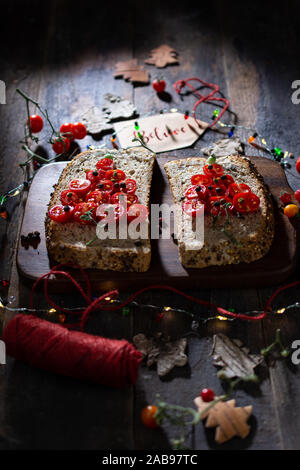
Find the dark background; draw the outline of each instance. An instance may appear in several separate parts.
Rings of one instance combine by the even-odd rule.
[[[292,82],[300,78],[299,6],[297,1],[286,1],[277,6],[272,2],[167,2],[147,1],[115,3],[105,2],[43,1],[11,1],[1,3],[1,31],[0,78],[7,84],[7,104],[0,107],[0,195],[23,181],[18,164],[26,159],[20,145],[26,113],[25,102],[14,92],[18,86],[46,107],[57,128],[62,122],[79,120],[83,112],[93,104],[101,105],[104,93],[111,92],[133,100],[140,115],[174,107],[183,111],[192,107],[195,98],[187,97],[183,104],[173,91],[172,83],[179,79],[195,76],[218,84],[238,117],[238,123],[256,127],[272,147],[278,146],[299,156],[299,107],[291,102]],[[209,355],[212,334],[221,331],[232,337],[239,337],[255,352],[272,341],[277,327],[282,329],[284,341],[288,344],[299,336],[299,321],[296,314],[277,318],[273,317],[257,324],[220,322],[210,323],[200,331],[200,337],[189,336],[189,366],[175,371],[165,380],[158,379],[154,370],[142,369],[136,387],[118,391],[48,374],[12,360],[0,370],[0,448],[7,449],[87,449],[124,448],[128,449],[167,448],[174,431],[169,428],[153,432],[144,428],[140,422],[140,410],[145,404],[154,402],[157,393],[170,402],[189,406],[204,386],[213,387],[218,394],[223,390]],[[253,404],[252,432],[244,442],[236,438],[221,448],[284,449],[300,448],[299,391],[299,369],[279,360],[270,368],[261,368],[261,386],[238,390],[235,396],[239,405]],[[162,72],[167,82],[167,90],[172,96],[172,103],[161,102],[150,86],[138,87],[112,77],[115,62],[136,57],[141,64],[151,49],[163,43],[173,46],[180,54],[180,65],[166,68]],[[25,194],[8,202],[9,220],[0,222],[0,257],[1,279],[11,279],[10,295],[15,297],[15,305],[28,306],[29,290],[18,277],[14,261],[16,240],[26,198]],[[131,339],[134,333],[152,331],[161,328],[147,309],[134,308],[128,319],[114,313],[91,319],[88,329],[95,334]],[[276,287],[251,289],[202,289],[192,292],[199,297],[241,311],[261,309]],[[201,423],[188,439],[188,445],[197,449],[214,448],[213,431],[206,432]],[[197,313],[199,308],[166,295],[145,294],[140,302],[183,307]],[[221,137],[213,132],[207,132],[194,148],[176,151],[174,155],[199,155],[201,148]],[[292,168],[286,173],[293,190],[299,188],[299,180],[295,168],[295,161],[291,160]],[[179,316],[173,321],[178,335],[191,330],[187,320]],[[281,296],[280,305],[294,303],[299,293],[295,289]],[[210,120],[214,106],[202,105],[200,113],[203,120]],[[74,300],[65,296],[59,299],[66,305],[74,305]],[[87,143],[96,144],[90,136],[80,143],[83,151]],[[152,78],[158,73],[154,67],[145,66]],[[238,135],[245,143],[250,135],[242,131]],[[43,134],[46,151],[54,155]],[[253,155],[253,148],[246,145],[246,154]],[[111,146],[108,135],[102,141]],[[43,306],[41,295],[36,303]],[[299,268],[292,279],[299,278]]]

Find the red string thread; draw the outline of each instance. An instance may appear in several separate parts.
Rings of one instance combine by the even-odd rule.
[[[192,111],[194,119],[196,120],[196,110],[199,105],[203,102],[223,102],[224,104],[223,108],[212,124],[209,125],[209,127],[213,127],[220,119],[229,107],[229,100],[225,98],[215,96],[216,93],[219,93],[220,87],[216,84],[207,82],[200,79],[196,77],[190,77],[184,80],[179,80],[174,83],[173,86],[177,94],[181,94],[183,87],[187,86],[198,99],[194,105]],[[190,82],[195,81],[208,88],[212,88],[212,91],[206,95],[202,95]]]

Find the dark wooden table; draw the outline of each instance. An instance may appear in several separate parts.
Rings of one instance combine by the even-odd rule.
[[[269,7],[262,2],[241,2],[237,5],[219,2],[176,3],[149,1],[123,3],[122,7],[104,7],[98,2],[85,2],[84,6],[67,0],[59,2],[11,1],[1,5],[1,42],[0,79],[5,81],[7,88],[7,105],[0,105],[0,194],[22,182],[22,174],[17,165],[26,158],[19,144],[26,115],[24,101],[14,92],[18,86],[47,108],[56,126],[65,121],[80,119],[82,111],[94,104],[101,104],[104,93],[111,92],[132,99],[141,115],[174,107],[183,110],[190,109],[194,102],[193,96],[181,101],[174,93],[171,84],[177,79],[195,76],[218,84],[237,115],[239,124],[256,126],[271,146],[278,146],[297,155],[299,142],[299,107],[291,102],[291,83],[300,77],[298,8],[296,2],[288,1],[279,9]],[[273,340],[276,328],[280,327],[286,345],[299,338],[300,333],[297,313],[269,318],[260,323],[228,322],[212,322],[201,328],[199,337],[188,335],[189,366],[178,368],[163,380],[158,378],[155,371],[142,368],[136,386],[123,390],[115,390],[49,374],[9,358],[7,365],[0,367],[0,449],[147,449],[170,448],[170,438],[174,437],[174,430],[168,427],[155,431],[144,428],[140,421],[140,411],[145,404],[154,402],[158,392],[168,402],[191,406],[202,387],[209,386],[219,393],[223,390],[209,355],[213,333],[222,332],[241,339],[255,352]],[[235,397],[239,405],[253,404],[252,432],[246,440],[235,439],[221,448],[240,449],[300,449],[300,370],[289,361],[277,361],[271,368],[261,367],[259,387],[241,388],[236,391]],[[172,103],[161,102],[150,86],[136,88],[122,80],[115,80],[112,75],[114,62],[137,57],[141,63],[152,48],[163,43],[172,45],[180,53],[180,65],[162,70],[172,97]],[[28,306],[29,290],[18,276],[15,264],[15,249],[18,230],[26,198],[26,194],[8,202],[9,220],[0,222],[1,262],[1,279],[11,279],[10,294],[16,297],[14,305]],[[155,315],[144,308],[134,308],[128,318],[114,312],[92,317],[88,326],[89,332],[131,340],[134,333],[158,331],[163,326],[155,321]],[[261,309],[276,287],[249,289],[215,289],[212,284],[211,289],[198,289],[192,293],[197,296],[240,311]],[[139,300],[143,303],[177,306],[199,313],[199,308],[173,296],[149,292]],[[200,423],[189,438],[187,444],[196,449],[216,448],[213,439],[213,430],[207,433]],[[207,132],[194,148],[177,151],[173,155],[200,155],[200,149],[220,137],[215,132]],[[172,324],[172,332],[178,335],[188,333],[191,328],[186,318],[178,316]],[[286,174],[293,189],[300,187],[293,160],[292,167]],[[280,304],[285,305],[298,299],[296,289],[281,295]],[[203,105],[200,118],[210,119],[214,106]],[[58,299],[66,305],[74,305],[74,300],[65,296]],[[95,143],[90,136],[80,143],[83,150],[88,143]],[[36,296],[37,306],[45,305],[41,294]],[[239,132],[241,139],[247,143],[248,133]],[[158,70],[147,66],[153,78]],[[246,145],[246,154],[253,154],[253,149]],[[299,268],[292,279],[299,279]],[[102,142],[110,143],[107,135]]]

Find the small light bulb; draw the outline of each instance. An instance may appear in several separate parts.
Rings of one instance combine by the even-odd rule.
[[[50,310],[49,308],[49,313],[52,314],[52,313],[56,313],[56,309],[55,308],[51,308]]]
[[[277,311],[276,313],[278,314],[281,314],[285,312],[286,308],[282,308],[278,310]]]
[[[228,319],[228,318],[224,316],[219,315],[218,314],[217,319],[223,321],[227,321]]]

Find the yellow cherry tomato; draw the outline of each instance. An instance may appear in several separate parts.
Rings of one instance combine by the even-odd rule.
[[[284,211],[284,213],[287,217],[292,218],[297,214],[299,213],[299,209],[297,205],[293,204],[288,204],[290,205],[285,206]]]

